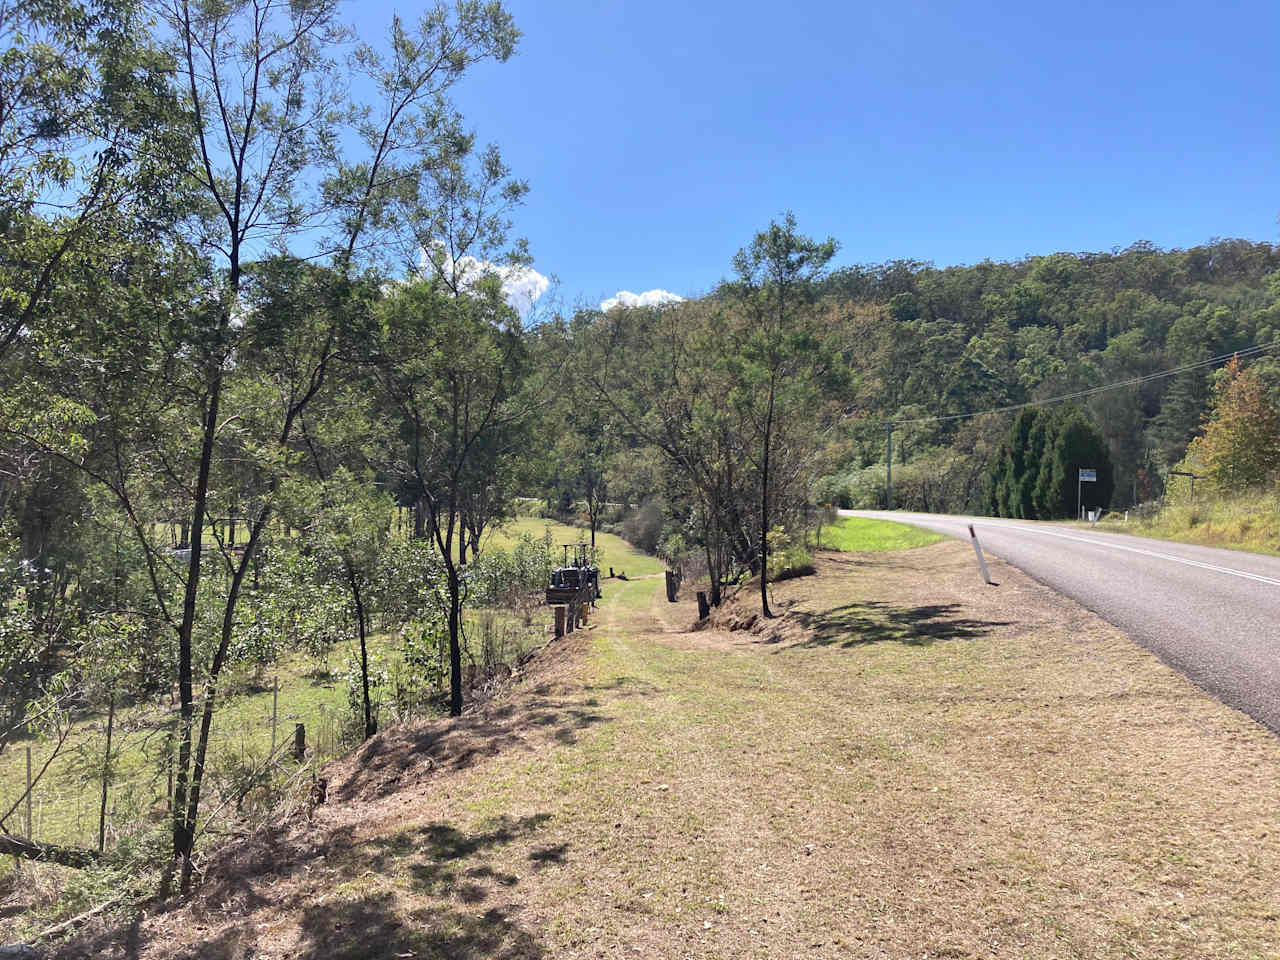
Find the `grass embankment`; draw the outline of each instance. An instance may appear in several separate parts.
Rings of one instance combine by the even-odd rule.
[[[929,545],[945,539],[942,535],[904,524],[889,521],[850,517],[842,517],[836,523],[822,527],[821,548],[846,552],[862,552],[900,550]]]
[[[209,766],[215,780],[253,769],[269,755],[272,741],[273,684],[278,681],[277,742],[291,741],[296,723],[304,723],[310,748],[322,760],[341,754],[340,729],[347,707],[343,678],[307,657],[295,653],[256,671],[246,667],[231,670],[223,684],[211,741]],[[34,790],[33,818],[34,838],[45,842],[96,847],[106,715],[80,717],[61,753]],[[108,846],[118,829],[128,829],[145,819],[161,822],[168,788],[164,764],[168,715],[159,702],[120,708],[115,719],[111,784],[108,800]],[[30,746],[34,770],[37,774],[55,745],[40,740],[18,740],[0,756],[0,813],[20,795],[25,785],[25,748]],[[493,532],[487,541],[487,549],[508,549],[525,532],[540,539],[549,528],[554,544],[576,543],[583,530],[539,519],[520,518]],[[610,562],[632,576],[662,571],[661,561],[637,553],[618,537],[597,533],[606,572]],[[398,641],[382,633],[370,638],[370,655],[375,665],[398,657]],[[341,644],[332,650],[327,664],[339,672],[346,651]],[[22,810],[10,817],[10,828],[25,832]],[[11,860],[0,860],[0,876],[12,869]]]
[[[1216,497],[1204,496],[1194,501],[1168,505],[1151,518],[1141,521],[1134,514],[1126,525],[1122,514],[1111,514],[1099,526],[1115,531],[1193,544],[1280,555],[1280,493],[1253,493],[1238,497]]]
[[[488,957],[992,957],[1270,957],[1280,936],[1279,742],[1257,724],[1219,704],[1088,612],[995,560],[999,589],[981,584],[966,545],[950,542],[924,549],[820,558],[818,575],[777,585],[775,604],[787,614],[746,631],[690,631],[693,603],[666,604],[660,580],[612,584],[592,628],[552,645],[526,681],[485,717],[391,733],[332,769],[329,805],[229,858],[194,906],[76,949],[139,957]]]

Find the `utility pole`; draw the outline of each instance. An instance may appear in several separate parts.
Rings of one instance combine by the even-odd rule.
[[[893,421],[888,421],[887,426],[886,459],[886,509],[893,510],[892,478],[892,437]]]

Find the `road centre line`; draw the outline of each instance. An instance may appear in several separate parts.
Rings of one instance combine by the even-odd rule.
[[[1235,576],[1275,586],[1280,586],[1280,580],[1243,571],[1145,549],[1081,537],[1015,524],[993,522],[988,518],[973,518],[974,524],[985,524],[1005,529],[1031,533],[1124,551],[1183,564],[1211,571]]]

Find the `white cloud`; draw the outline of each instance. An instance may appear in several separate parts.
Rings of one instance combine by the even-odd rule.
[[[601,302],[600,309],[607,312],[617,306],[634,307],[656,306],[665,303],[682,302],[684,298],[664,290],[654,289],[637,294],[624,290],[617,292],[615,296]]]
[[[469,256],[465,256],[454,262],[444,250],[439,249],[440,258],[434,263],[425,250],[421,250],[418,271],[421,276],[441,275],[451,278],[458,289],[466,290],[482,277],[493,275],[501,279],[501,290],[505,300],[522,319],[526,317],[535,302],[546,292],[550,285],[549,279],[530,267],[495,264]]]

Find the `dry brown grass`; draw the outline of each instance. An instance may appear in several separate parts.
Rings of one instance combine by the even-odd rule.
[[[966,545],[950,542],[897,554],[823,555],[816,576],[778,584],[774,599],[786,616],[744,629],[754,595],[744,594],[707,629],[693,632],[692,590],[675,606],[664,603],[661,579],[618,584],[594,628],[557,647],[487,716],[389,733],[331,771],[330,802],[314,815],[226,853],[192,906],[70,947],[66,955],[239,957],[1270,957],[1280,942],[1280,788],[1280,743],[1260,726],[1216,702],[1088,612],[1000,563],[992,565],[999,587],[983,586]]]

